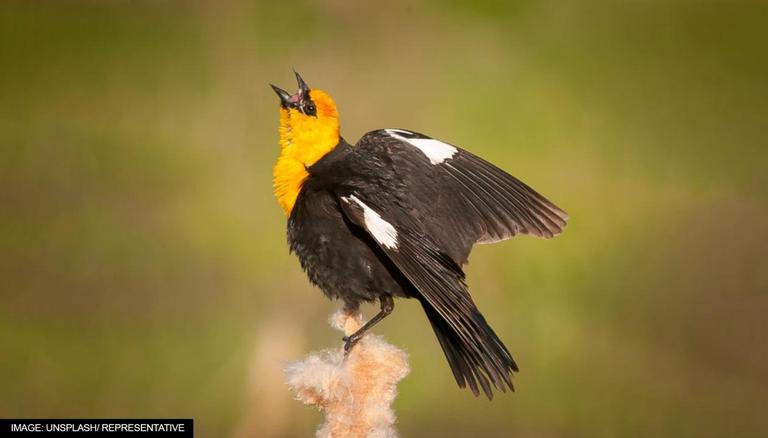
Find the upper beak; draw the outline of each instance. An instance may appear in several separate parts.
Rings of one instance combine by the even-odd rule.
[[[282,107],[286,108],[289,106],[290,102],[291,96],[289,93],[282,89],[272,84],[270,84],[270,85],[280,98]]]
[[[299,73],[294,70],[294,71],[299,89],[299,93],[303,96],[305,96],[307,92],[308,93],[310,89],[309,87],[300,75]]]

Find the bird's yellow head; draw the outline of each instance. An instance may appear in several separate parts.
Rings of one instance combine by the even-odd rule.
[[[279,131],[281,152],[273,171],[274,192],[286,215],[290,215],[303,183],[308,176],[307,169],[334,148],[339,143],[339,123],[336,105],[330,96],[322,90],[310,89],[300,75],[296,73],[299,90],[293,95],[273,85],[272,87],[280,98],[280,124]]]

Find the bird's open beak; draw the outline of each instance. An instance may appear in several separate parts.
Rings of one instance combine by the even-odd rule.
[[[294,70],[298,87],[297,94],[291,95],[286,91],[272,84],[269,84],[280,98],[282,107],[284,108],[295,107],[304,97],[308,95],[310,88],[299,74],[299,73]]]

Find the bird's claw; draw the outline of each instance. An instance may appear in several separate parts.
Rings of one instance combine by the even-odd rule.
[[[341,339],[345,342],[344,347],[345,356],[349,353],[354,346],[359,340],[360,339],[354,336],[345,336]]]

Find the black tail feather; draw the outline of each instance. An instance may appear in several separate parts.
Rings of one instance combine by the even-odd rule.
[[[430,322],[447,359],[458,385],[464,389],[467,385],[476,397],[481,389],[489,399],[493,398],[492,385],[503,392],[508,388],[514,392],[514,388],[510,376],[512,372],[518,371],[518,367],[504,345],[484,319],[475,309],[474,315],[467,315],[464,326],[471,326],[475,328],[462,334],[457,333],[451,325],[425,300],[420,300],[426,314]]]

